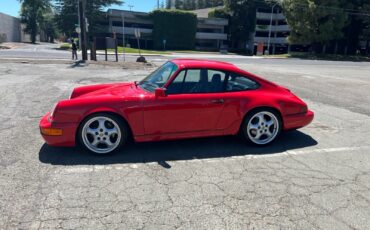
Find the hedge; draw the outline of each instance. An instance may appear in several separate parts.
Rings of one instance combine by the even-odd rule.
[[[188,12],[176,10],[156,10],[150,13],[150,17],[152,18],[154,26],[153,29],[153,34],[154,48],[158,50],[163,50],[163,40],[166,40],[166,49],[179,50],[185,50],[189,49],[191,50],[195,48],[197,25],[197,18],[195,14]]]
[[[214,9],[209,12],[208,15],[209,18],[222,18],[229,19],[230,17],[230,16],[226,9],[224,8],[220,8],[222,9]]]

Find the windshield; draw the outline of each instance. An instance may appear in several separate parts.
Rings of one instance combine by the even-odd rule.
[[[168,80],[169,80],[172,75],[172,74],[176,72],[178,68],[177,65],[171,62],[167,62],[140,82],[139,81],[139,86],[140,86],[145,90],[152,92],[157,88],[163,87]]]

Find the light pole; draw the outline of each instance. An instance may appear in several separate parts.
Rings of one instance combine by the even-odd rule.
[[[88,60],[87,55],[87,40],[86,27],[85,8],[86,4],[86,0],[79,0],[78,3],[79,15],[79,19],[81,31],[81,43],[82,59],[83,61]]]
[[[270,19],[270,25],[269,30],[268,43],[267,50],[269,54],[269,52],[271,37],[272,25],[273,15],[274,9],[277,4],[277,3],[272,6],[272,7]]]
[[[123,61],[125,61],[125,31],[124,16],[124,11],[121,12],[122,22],[122,33],[123,49]]]

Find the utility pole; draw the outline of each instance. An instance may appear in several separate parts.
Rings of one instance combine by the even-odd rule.
[[[82,53],[82,60],[84,61],[88,60],[87,53],[87,42],[86,27],[85,8],[86,4],[86,0],[78,0],[79,18],[81,33],[81,48],[80,46]]]
[[[272,29],[273,14],[275,6],[277,6],[277,4],[274,4],[272,7],[271,11],[270,24],[269,30],[268,43],[267,50],[270,55],[269,47],[270,48],[271,35]]]
[[[128,5],[128,6],[130,10],[131,11],[133,10],[131,9],[135,6],[131,5]]]

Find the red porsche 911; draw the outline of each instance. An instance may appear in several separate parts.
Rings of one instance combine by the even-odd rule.
[[[105,84],[79,87],[74,89],[69,99],[58,102],[53,110],[45,115],[40,122],[40,131],[47,144],[54,146],[74,146],[78,143],[91,152],[98,154],[107,154],[119,150],[131,136],[136,142],[155,141],[189,138],[240,134],[247,142],[261,146],[269,144],[274,141],[283,130],[297,129],[307,125],[313,120],[314,114],[308,109],[306,104],[287,89],[242,70],[231,64],[213,61],[184,59],[176,59],[166,63],[140,82]]]

